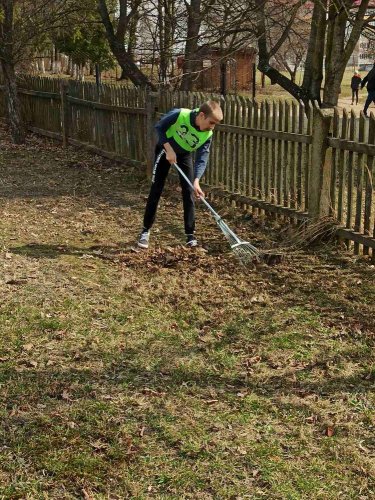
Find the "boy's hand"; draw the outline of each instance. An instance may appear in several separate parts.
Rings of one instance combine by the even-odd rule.
[[[205,198],[205,194],[204,193],[200,187],[199,179],[197,178],[196,178],[193,183],[195,195],[198,199],[203,198]]]
[[[177,161],[176,153],[175,152],[169,143],[165,143],[163,146],[166,152],[166,156],[167,162],[168,160],[170,164],[176,163]]]

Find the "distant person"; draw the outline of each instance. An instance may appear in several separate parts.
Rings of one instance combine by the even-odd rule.
[[[362,80],[358,71],[355,71],[353,76],[351,80],[352,100],[352,105],[354,104],[354,100],[356,101],[355,103],[358,104],[358,96],[359,88],[361,84]]]
[[[365,103],[364,107],[363,112],[365,116],[368,116],[367,113],[368,108],[371,103],[371,102],[375,102],[375,63],[374,61],[374,66],[361,82],[361,88],[363,88],[367,83],[367,88],[368,96]]]

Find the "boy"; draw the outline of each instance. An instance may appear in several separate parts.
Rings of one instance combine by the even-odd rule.
[[[171,164],[177,163],[194,186],[193,193],[185,180],[180,175],[184,213],[184,222],[187,246],[192,247],[197,246],[197,241],[194,235],[195,227],[194,192],[198,198],[205,196],[200,187],[199,181],[206,169],[213,130],[218,123],[224,118],[219,102],[211,100],[202,104],[199,108],[192,110],[183,108],[173,109],[163,116],[155,126],[158,135],[158,139],[155,151],[155,159],[151,187],[144,215],[143,228],[138,241],[138,247],[148,249],[150,231],[155,219],[158,204]],[[192,152],[196,152],[195,164],[193,169]]]

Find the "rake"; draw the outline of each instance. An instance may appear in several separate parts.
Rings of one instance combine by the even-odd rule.
[[[207,201],[204,197],[200,197],[201,200],[206,206],[213,216],[218,226],[228,241],[233,252],[242,264],[247,264],[252,262],[255,260],[259,260],[260,254],[259,250],[250,243],[239,238],[228,226],[221,217]],[[173,165],[179,173],[193,190],[195,190],[191,182],[185,174],[177,164],[173,162]]]

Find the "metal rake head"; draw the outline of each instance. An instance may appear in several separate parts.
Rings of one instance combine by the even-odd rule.
[[[221,218],[217,220],[217,223],[224,235],[230,243],[231,249],[240,262],[245,265],[252,263],[255,261],[259,261],[260,257],[260,253],[258,249],[248,242],[240,239],[227,225]]]
[[[235,244],[231,246],[232,251],[242,264],[249,264],[259,260],[260,254],[258,250],[253,245],[248,242],[244,241],[240,241],[240,242]]]

